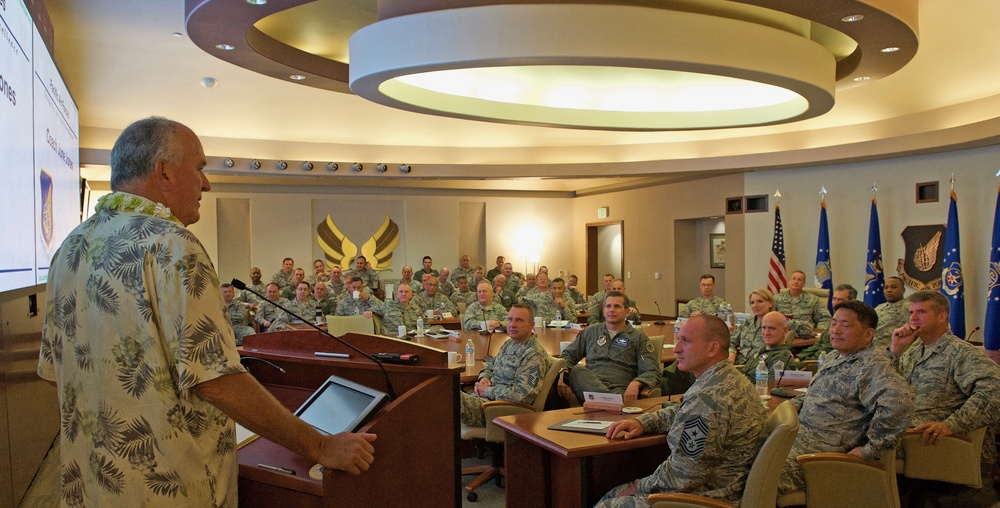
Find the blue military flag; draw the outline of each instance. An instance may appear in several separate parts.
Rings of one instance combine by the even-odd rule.
[[[825,201],[821,201],[821,208],[819,232],[816,258],[815,273],[816,286],[825,289],[829,292],[827,306],[832,314],[832,270],[830,258],[830,245],[826,206]]]
[[[960,255],[960,239],[957,206],[957,194],[952,190],[947,226],[945,234],[945,244],[942,275],[942,284],[941,291],[950,301],[951,308],[950,315],[950,325],[952,333],[961,338],[965,338],[964,282],[962,274]]]
[[[987,297],[987,304],[984,331],[984,345],[986,350],[993,351],[1000,349],[1000,187],[998,193],[993,229]]]
[[[886,302],[884,293],[885,277],[883,271],[879,221],[876,200],[873,196],[871,208],[865,282],[864,303],[874,308],[879,305]]]

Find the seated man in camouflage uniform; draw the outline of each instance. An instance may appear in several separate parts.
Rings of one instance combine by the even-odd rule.
[[[252,309],[256,309],[256,304],[262,299],[249,290],[262,294],[266,291],[266,286],[261,282],[262,273],[259,267],[253,267],[250,272],[251,283],[246,285],[248,290],[238,291],[234,299],[234,301],[250,304]]]
[[[769,383],[775,382],[775,366],[780,361],[786,370],[797,370],[801,368],[801,363],[792,356],[790,345],[784,341],[789,330],[785,316],[778,312],[773,311],[764,315],[761,321],[761,328],[763,342],[765,347],[760,349],[755,348],[748,352],[740,351],[743,362],[739,370],[751,381],[755,381],[756,370],[760,362],[764,361],[769,373]]]
[[[567,289],[566,294],[573,299],[574,303],[579,307],[585,304],[585,296],[577,289],[578,281],[578,277],[572,273],[568,278]]]
[[[704,314],[711,315],[717,315],[720,308],[724,308],[727,302],[721,298],[714,295],[715,277],[710,274],[703,274],[700,279],[700,296],[689,301],[680,313],[678,317],[685,318],[693,317]]]
[[[270,282],[279,286],[279,293],[289,287],[293,285],[294,260],[289,257],[285,257],[282,263],[282,268],[273,275]]]
[[[665,461],[649,476],[614,488],[598,503],[597,508],[622,508],[647,507],[646,498],[651,493],[677,492],[698,494],[733,504],[739,502],[750,467],[766,437],[766,412],[752,385],[727,361],[729,346],[729,331],[722,319],[709,315],[701,315],[686,321],[677,336],[675,348],[680,368],[695,375],[697,381],[686,391],[682,404],[673,403],[652,413],[644,414],[633,420],[621,420],[611,425],[606,435],[610,438],[632,439],[646,433],[666,433],[669,452]]]
[[[996,458],[995,435],[994,430],[1000,422],[1000,368],[983,351],[951,333],[949,329],[950,301],[938,291],[920,291],[908,297],[909,322],[893,331],[889,356],[900,373],[915,390],[914,411],[908,425],[923,433],[922,439],[925,444],[934,445],[941,438],[953,433],[964,434],[983,427],[988,427],[983,444],[981,461],[984,478],[983,494],[989,494],[996,502],[996,494],[992,488],[992,467]]]
[[[835,350],[827,356],[822,367],[813,378],[807,393],[792,399],[792,403],[799,411],[799,430],[785,464],[779,483],[779,495],[806,489],[803,472],[796,459],[799,455],[822,452],[847,453],[868,461],[878,461],[885,452],[894,453],[913,411],[913,390],[896,371],[884,352],[870,346],[877,324],[877,316],[871,307],[856,300],[842,303],[835,308],[831,329],[831,342]]]
[[[364,287],[370,290],[373,295],[377,294],[380,289],[380,277],[377,271],[370,267],[365,256],[359,255],[356,259],[355,268],[346,271],[343,275],[361,279]]]
[[[223,297],[226,304],[232,326],[235,333],[237,346],[242,345],[244,336],[256,333],[255,329],[249,324],[249,305],[245,303],[234,300],[235,292],[235,288],[228,283],[223,283],[220,286]]]
[[[525,275],[525,284],[518,289],[516,293],[517,301],[519,302],[523,302],[524,298],[527,293],[535,288],[536,282],[536,273],[529,273]]]
[[[343,276],[343,272],[342,268],[338,266],[333,266],[330,271],[330,281],[326,283],[327,291],[330,296],[336,301],[340,300],[346,292],[346,280]]]
[[[806,279],[805,273],[797,270],[793,272],[789,282],[788,292],[780,292],[774,296],[776,310],[792,319],[789,323],[790,328],[794,330],[800,338],[810,338],[815,336],[815,329],[825,329],[829,327],[831,317],[825,301],[821,301],[818,297],[803,290]]]
[[[336,316],[364,315],[371,318],[373,309],[382,303],[379,299],[373,296],[366,291],[362,279],[356,278],[350,280],[345,295],[338,303],[335,313]]]
[[[431,275],[426,277],[423,284],[424,290],[422,293],[415,295],[413,299],[422,312],[426,315],[427,311],[432,311],[432,315],[434,319],[441,319],[444,312],[449,312],[456,317],[458,313],[457,308],[448,297],[438,291],[439,285],[439,280],[437,276]]]
[[[470,279],[464,275],[457,278],[458,284],[454,292],[450,295],[450,299],[457,307],[459,303],[465,303],[466,307],[476,301],[477,296],[475,292],[470,289]]]
[[[818,359],[821,354],[828,353],[833,350],[830,340],[830,331],[828,327],[814,344],[808,347],[796,354],[796,358],[801,361]],[[836,287],[832,294],[832,302],[834,306],[849,300],[856,300],[857,294],[857,290],[852,286],[848,284],[841,284]],[[883,323],[881,315],[879,315],[879,326],[881,329]],[[876,330],[876,339],[878,336],[878,330]],[[878,314],[878,307],[875,312]]]
[[[533,332],[534,315],[530,306],[522,304],[515,304],[508,314],[508,334],[511,338],[503,343],[495,357],[486,357],[485,364],[474,387],[474,396],[460,391],[460,415],[461,423],[470,426],[481,427],[486,425],[483,404],[488,401],[502,400],[531,405],[540,392],[541,386],[550,364],[550,357],[538,342]]]
[[[493,287],[494,299],[508,311],[516,301],[516,294],[508,288],[506,276],[499,274],[494,278]]]
[[[456,286],[458,285],[458,280],[461,276],[465,276],[471,284],[474,278],[474,268],[470,265],[471,259],[469,255],[465,254],[465,255],[460,256],[459,266],[455,268],[453,272],[450,273],[450,277],[444,279],[449,281]]]
[[[442,267],[438,276],[439,283],[438,292],[439,293],[450,299],[451,295],[455,292],[456,286],[449,280],[450,274],[450,270],[446,267]],[[415,293],[419,294],[422,291],[418,291]]]
[[[494,298],[492,289],[488,281],[484,280],[479,283],[476,289],[477,301],[469,305],[463,317],[462,330],[481,330],[481,323],[485,322],[487,330],[491,331],[506,326],[507,316],[507,310]]]
[[[603,323],[605,318],[603,311],[600,307],[601,303],[596,301],[592,303],[590,314],[588,317],[588,325]],[[641,314],[637,308],[637,303],[633,300],[625,296],[626,300],[626,320],[632,322],[641,321]],[[605,295],[611,292],[618,292],[625,295],[625,289],[622,279],[615,279],[611,282],[609,291]]]
[[[420,281],[413,278],[414,273],[412,267],[408,265],[404,265],[401,269],[401,278],[400,285],[409,285],[414,293],[422,291],[422,286]]]
[[[890,277],[886,279],[883,292],[887,301],[874,308],[879,318],[879,323],[873,343],[876,349],[888,349],[892,342],[892,334],[896,329],[904,326],[908,323],[910,315],[909,302],[904,298],[905,288],[903,281],[898,277]]]
[[[382,334],[387,335],[396,335],[399,326],[405,326],[407,330],[415,329],[417,320],[421,313],[420,308],[412,301],[413,293],[412,288],[406,284],[400,284],[396,291],[397,299],[393,300],[389,299],[373,308],[372,312],[382,317]]]
[[[318,281],[313,288],[313,299],[315,302],[315,306],[320,307],[321,311],[324,316],[331,315],[335,313],[337,303],[336,299],[328,292],[326,282]]]
[[[621,292],[610,291],[605,298],[604,311],[605,323],[589,326],[579,333],[576,338],[560,355],[570,367],[568,372],[560,375],[558,389],[561,396],[572,402],[574,396],[577,401],[584,401],[584,391],[622,394],[624,402],[628,404],[636,400],[642,387],[659,387],[661,377],[659,358],[660,352],[656,351],[646,335],[626,321],[625,297]],[[588,361],[586,365],[577,364],[584,358]]]
[[[326,282],[330,281],[330,276],[326,269],[327,267],[326,262],[321,259],[315,259],[313,265],[314,269],[314,273],[308,277],[307,281],[309,282],[312,287],[315,287],[316,283],[321,281]]]
[[[535,278],[535,287],[527,292],[523,297],[521,301],[530,305],[534,308],[536,317],[541,317],[544,323],[554,320],[558,315],[560,320],[571,319],[575,313],[574,308],[571,303],[561,297],[565,289],[564,282],[559,278],[562,290],[558,298],[550,287],[548,276],[545,272],[539,272]]]
[[[281,291],[281,295],[282,297],[291,301],[295,298],[295,294],[299,283],[305,281],[305,271],[299,267],[294,270],[292,283]]]
[[[285,306],[289,303],[287,299],[282,298],[279,293],[278,284],[271,283],[266,286],[265,293],[266,300],[259,303],[255,319],[261,327],[262,331],[277,331],[286,329],[286,325],[289,319],[287,314],[272,303],[276,302],[281,305]]]

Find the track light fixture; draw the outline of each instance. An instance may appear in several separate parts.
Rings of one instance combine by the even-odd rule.
[[[303,170],[307,171],[311,171],[314,167],[313,163],[306,161],[308,162],[303,162],[302,167]]]
[[[361,163],[357,163],[357,162],[352,165],[352,170],[356,172],[361,172],[363,169],[363,164]]]
[[[288,166],[287,162],[282,160],[283,161],[278,161],[277,166],[278,169],[284,171],[282,170],[286,170]]]
[[[399,168],[401,172],[405,174],[409,174],[411,172],[412,168],[410,165],[406,164],[402,164]]]
[[[251,168],[255,170],[259,170],[261,168],[261,164],[258,160],[254,159],[250,163]]]

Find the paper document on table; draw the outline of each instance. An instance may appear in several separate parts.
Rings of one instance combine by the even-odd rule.
[[[607,430],[615,421],[593,420],[582,420],[572,419],[563,421],[557,424],[547,427],[551,430],[559,430],[577,432],[599,434],[605,434]]]

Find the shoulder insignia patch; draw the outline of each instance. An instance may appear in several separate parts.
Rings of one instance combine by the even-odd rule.
[[[653,353],[654,351],[654,346],[652,342],[647,340],[646,345],[646,349],[648,353]]]
[[[699,457],[703,453],[707,437],[708,429],[708,425],[703,415],[688,421],[685,423],[680,442],[680,452],[687,456],[695,458]]]

